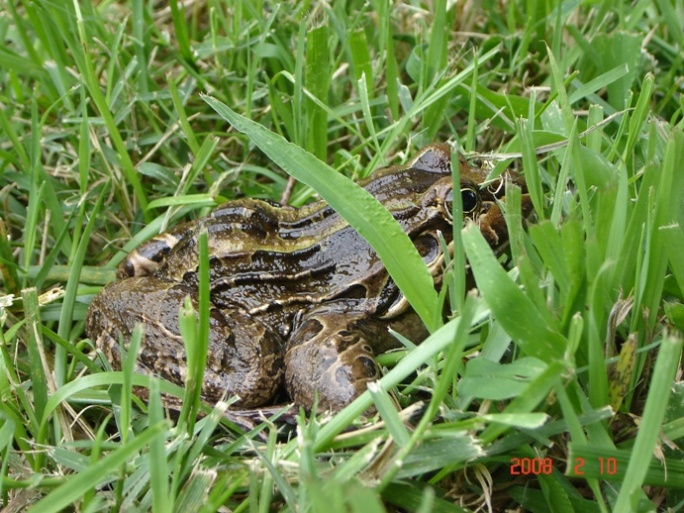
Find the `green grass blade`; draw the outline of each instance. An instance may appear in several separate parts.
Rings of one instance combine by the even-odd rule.
[[[388,430],[393,439],[398,446],[403,447],[409,442],[410,437],[404,424],[398,414],[395,406],[392,402],[387,392],[383,390],[377,383],[373,382],[368,384],[368,390],[381,416],[385,422]]]
[[[164,439],[161,437],[154,437],[150,443],[150,478],[153,497],[153,513],[165,513],[173,509],[173,496],[169,496],[169,477],[170,473],[166,453]],[[164,419],[164,414],[161,399],[159,384],[158,380],[154,378],[150,380],[150,388],[149,392],[150,402],[149,406],[150,418],[150,423],[153,425],[161,423]]]
[[[96,486],[101,482],[106,479],[122,465],[131,460],[140,450],[148,445],[157,437],[163,437],[169,426],[166,420],[152,426],[128,443],[84,470],[68,478],[64,485],[60,486],[37,503],[33,505],[33,510],[43,513],[58,513],[75,502],[90,489]]]
[[[90,236],[95,226],[97,218],[96,213],[100,212],[103,203],[109,187],[104,187],[99,196],[93,209],[93,213],[87,223],[70,260],[70,274],[67,283],[60,315],[58,333],[61,338],[68,340],[70,339],[70,331],[72,326],[73,314],[77,299],[79,280],[80,274],[83,264],[90,239]],[[64,383],[66,376],[66,353],[63,348],[58,347],[56,351],[55,360],[55,371],[57,384],[60,385]],[[85,203],[83,203],[81,209],[81,216],[85,209]]]
[[[468,259],[472,267],[476,282],[483,296],[496,318],[519,345],[525,354],[536,357],[543,361],[548,362],[561,357],[565,351],[566,341],[554,326],[550,325],[532,302],[519,288],[507,273],[503,270],[477,227],[470,223],[463,231],[463,241]]]
[[[643,415],[619,494],[615,506],[615,511],[628,511],[636,509],[636,503],[641,493],[644,480],[649,468],[646,463],[652,460],[671,390],[671,386],[679,366],[684,341],[680,337],[670,336],[665,336],[662,341],[652,377]]]
[[[33,402],[33,412],[35,416],[35,422],[41,423],[45,417],[45,410],[47,402],[48,393],[46,376],[44,371],[47,365],[46,356],[40,331],[40,312],[38,302],[37,292],[35,288],[31,288],[22,290],[22,297],[24,304],[27,334],[27,342],[30,360]]]
[[[330,50],[328,45],[329,31],[327,26],[323,25],[308,32],[306,36],[306,61],[305,84],[307,89],[319,100],[326,102],[329,92],[331,79],[330,64]],[[307,148],[321,160],[325,160],[327,152],[328,136],[328,119],[326,111],[311,101],[307,110],[309,114],[308,137]]]
[[[127,350],[125,342],[121,341],[124,345],[121,349],[122,357],[121,370],[123,381],[121,389],[121,399],[120,412],[118,417],[119,427],[122,443],[126,443],[131,435],[131,420],[133,416],[133,382],[136,370],[138,356],[142,342],[143,336],[143,330],[142,325],[138,324],[134,329],[131,335]]]
[[[584,84],[580,84],[578,88],[574,92],[570,94],[569,99],[570,104],[573,104],[583,99],[588,97],[625,76],[628,72],[628,68],[626,64],[621,64],[616,67],[604,73]]]
[[[190,43],[188,31],[188,25],[186,19],[185,6],[181,4],[179,7],[178,0],[170,0],[169,5],[171,12],[171,16],[178,45],[181,54],[187,63],[189,64],[194,62],[193,53],[190,47]]]
[[[350,48],[356,81],[363,80],[367,91],[372,91],[374,78],[373,72],[371,64],[371,59],[368,47],[368,43],[364,29],[357,30],[355,29],[349,34]]]

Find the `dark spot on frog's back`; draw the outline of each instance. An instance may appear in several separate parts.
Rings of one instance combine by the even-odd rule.
[[[369,376],[379,376],[378,368],[374,360],[370,357],[366,355],[361,355],[356,357],[352,370],[354,378],[359,379],[366,378]]]
[[[360,338],[359,334],[355,332],[347,330],[342,330],[338,332],[339,336],[339,340],[337,344],[337,352],[342,353],[351,347],[359,342]]]

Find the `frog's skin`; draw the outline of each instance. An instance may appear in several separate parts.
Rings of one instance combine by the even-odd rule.
[[[398,345],[387,329],[392,328],[418,343],[427,333],[369,244],[322,200],[297,209],[259,199],[241,199],[224,204],[207,217],[181,226],[148,242],[130,255],[120,268],[120,280],[106,286],[89,306],[85,330],[117,369],[121,364],[119,338],[127,345],[135,324],[143,324],[144,338],[138,358],[138,371],[155,374],[182,386],[187,372],[184,345],[178,330],[178,309],[186,295],[198,307],[198,238],[201,228],[208,231],[211,298],[210,342],[202,398],[211,404],[225,396],[238,395],[240,407],[251,408],[267,404],[284,387],[295,404],[311,409],[317,392],[319,410],[340,410],[366,389],[367,383],[380,377],[373,355]],[[380,169],[360,184],[391,212],[417,247],[439,286],[443,257],[438,240],[439,231],[450,244],[452,236],[452,187],[449,146],[439,144],[426,147],[408,165]],[[461,163],[461,194],[466,218],[476,222],[492,248],[499,248],[507,239],[506,224],[496,199],[504,195],[502,180],[480,189],[488,172]],[[507,178],[523,182],[507,173]]]

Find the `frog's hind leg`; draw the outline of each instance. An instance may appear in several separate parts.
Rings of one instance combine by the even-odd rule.
[[[374,319],[351,303],[341,301],[319,305],[305,312],[296,322],[285,353],[285,375],[286,387],[293,401],[310,410],[317,394],[319,411],[340,410],[365,391],[369,382],[379,379],[380,372],[373,358],[374,350],[383,351],[397,345],[397,341],[387,331],[387,322]]]
[[[180,386],[184,386],[187,370],[185,347],[178,326],[178,311],[186,296],[190,296],[193,306],[197,309],[197,294],[195,289],[184,284],[155,277],[135,277],[109,284],[92,302],[86,318],[86,332],[117,369],[121,367],[120,339],[127,350],[133,329],[138,324],[143,325],[143,339],[137,359],[139,372],[158,375]],[[278,336],[239,308],[219,308],[212,306],[210,313],[210,337],[202,393],[203,399],[212,404],[224,397],[239,396],[238,407],[249,408],[264,405],[282,388],[283,366],[282,344]]]

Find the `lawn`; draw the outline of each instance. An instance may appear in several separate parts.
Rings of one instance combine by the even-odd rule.
[[[0,508],[4,511],[194,511],[459,512],[490,511],[573,512],[684,511],[684,385],[682,367],[684,316],[684,0],[415,2],[260,2],[220,0],[120,1],[0,0],[0,213]],[[196,385],[202,377],[208,302],[201,300],[198,313],[182,311],[191,368],[185,390],[133,371],[137,333],[120,370],[113,369],[83,331],[87,307],[129,252],[158,233],[206,215],[223,202],[242,197],[285,201],[296,208],[322,197],[375,247],[396,283],[431,333],[423,343],[376,357],[386,372],[378,384],[336,415],[301,411],[239,427],[226,412],[231,397],[211,408],[199,404]],[[447,259],[441,291],[435,291],[424,263],[397,227],[374,222],[386,213],[351,184],[381,166],[405,163],[433,142],[447,142],[473,165],[489,166],[493,178],[509,167],[524,175],[533,213],[523,220],[520,189],[508,187],[505,206],[510,250],[497,257],[471,224],[454,223],[454,252]],[[185,399],[179,413],[163,408],[169,395]],[[139,399],[135,387],[148,389],[148,400]],[[206,300],[208,273],[199,283]]]

